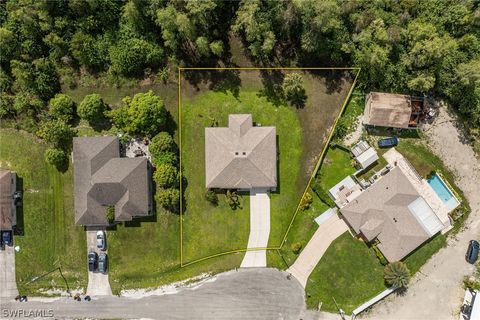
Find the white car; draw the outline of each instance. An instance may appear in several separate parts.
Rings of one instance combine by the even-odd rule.
[[[104,231],[102,230],[98,230],[96,236],[96,240],[97,248],[101,249],[102,251],[106,250],[106,235]]]

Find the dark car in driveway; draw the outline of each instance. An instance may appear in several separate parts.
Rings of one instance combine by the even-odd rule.
[[[107,272],[108,266],[108,258],[106,254],[103,253],[99,255],[98,264],[98,271],[105,274]]]
[[[5,231],[1,231],[1,242],[3,245],[7,245],[11,246],[13,243],[13,238],[12,233],[14,233],[10,230],[3,230]]]
[[[466,255],[465,257],[467,262],[473,264],[475,263],[478,258],[479,251],[480,249],[480,245],[478,241],[474,240],[470,240]]]
[[[93,272],[97,270],[98,264],[98,256],[96,252],[92,251],[88,253],[88,268],[90,272]]]
[[[378,141],[378,147],[383,148],[393,147],[398,145],[398,140],[397,136],[393,136],[395,137],[385,138]]]

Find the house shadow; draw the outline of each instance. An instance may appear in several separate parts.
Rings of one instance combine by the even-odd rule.
[[[273,191],[271,191],[271,193],[276,194],[280,194],[281,192],[281,185],[280,170],[281,165],[280,156],[280,150],[279,137],[280,136],[276,135],[276,140],[277,158],[277,185],[275,190]]]
[[[25,235],[24,222],[24,208],[23,201],[24,185],[23,178],[17,175],[16,178],[16,190],[14,191],[21,191],[22,193],[22,201],[21,205],[16,207],[16,224],[13,229],[13,234],[17,236],[23,236]]]
[[[373,136],[384,137],[388,137],[397,136],[398,138],[415,139],[421,139],[419,129],[401,129],[382,127],[378,127],[370,126],[366,125],[365,129],[369,135]]]

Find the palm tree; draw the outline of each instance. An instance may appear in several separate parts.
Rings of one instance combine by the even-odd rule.
[[[306,96],[305,90],[303,86],[303,80],[302,76],[298,73],[290,73],[285,76],[282,86],[286,96],[287,100],[291,101],[296,107],[301,107],[305,104]]]
[[[410,272],[407,266],[400,261],[390,263],[385,267],[384,272],[384,278],[387,284],[394,287],[403,288],[407,288],[410,278]]]

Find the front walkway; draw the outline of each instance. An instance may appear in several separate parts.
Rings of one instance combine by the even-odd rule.
[[[109,282],[108,273],[109,266],[107,262],[107,274],[103,274],[98,272],[92,272],[88,271],[88,283],[87,290],[86,294],[92,296],[97,296],[112,295],[111,288]],[[99,255],[102,253],[107,253],[107,251],[102,251],[96,247],[96,233],[98,229],[93,229],[87,228],[86,234],[87,242],[87,254],[91,251],[95,251]],[[108,248],[108,236],[107,238],[107,250]],[[84,267],[88,268],[88,264]]]
[[[260,189],[252,189],[250,192],[250,232],[247,249],[264,248],[268,247],[268,243],[270,228],[270,199],[266,190]],[[266,250],[253,250],[251,251],[247,251],[241,264],[241,268],[254,267],[266,267]]]
[[[305,289],[308,278],[313,270],[316,266],[327,249],[334,240],[349,229],[346,223],[335,214],[321,224],[318,228],[315,233],[300,254],[292,266],[287,271],[295,277]]]
[[[16,282],[15,271],[15,251],[13,246],[5,246],[4,250],[0,249],[0,301],[12,299],[16,297],[18,293]]]

